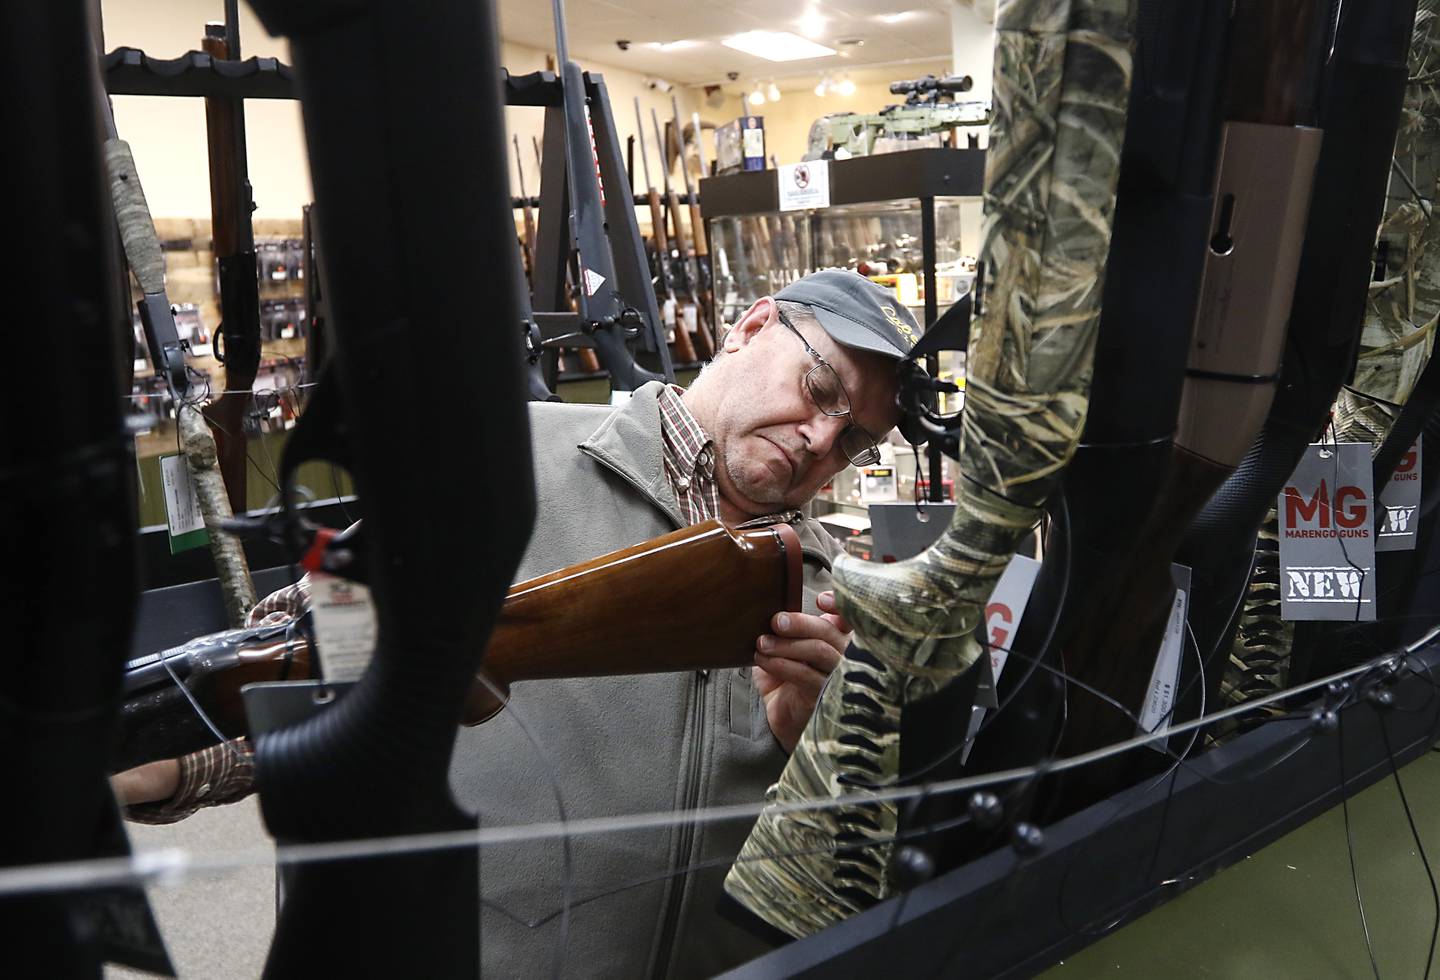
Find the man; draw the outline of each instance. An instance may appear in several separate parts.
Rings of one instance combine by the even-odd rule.
[[[536,527],[518,577],[536,576],[714,516],[732,524],[796,510],[846,464],[878,460],[876,441],[897,424],[895,363],[918,337],[918,326],[890,292],[853,273],[827,269],[754,303],[725,336],[722,349],[688,390],[648,384],[619,409],[538,403],[531,406],[538,507]],[[480,728],[461,730],[451,770],[456,797],[489,827],[758,802],[781,771],[846,643],[846,628],[826,587],[836,544],[811,520],[798,525],[805,561],[805,612],[776,615],[772,633],[758,638],[754,669],[517,684],[507,710]],[[720,824],[683,824],[559,841],[554,838],[488,848],[481,854],[485,975],[509,976],[551,971],[554,955],[563,955],[566,975],[709,975],[764,951],[762,941],[716,916],[721,880],[749,828],[749,820]],[[172,767],[148,786],[150,818],[170,819],[195,809],[190,787],[224,785],[233,756],[216,748]],[[676,602],[706,602],[701,596],[676,596]]]
[[[801,507],[847,463],[876,461],[875,442],[897,423],[895,363],[917,339],[919,327],[888,291],[850,272],[832,270],[813,274],[757,302],[734,323],[715,359],[683,394],[659,384],[643,387],[619,410],[540,404],[532,407],[539,516],[520,576],[540,574],[715,515],[732,524]],[[805,559],[806,613],[776,616],[771,634],[758,638],[754,669],[516,684],[507,710],[485,726],[461,731],[452,765],[452,785],[461,804],[479,813],[483,826],[516,826],[579,818],[618,818],[759,802],[780,773],[847,641],[828,592],[828,567],[838,547],[814,521],[798,526]],[[709,976],[767,950],[766,941],[718,915],[722,879],[754,820],[710,823],[678,823],[560,839],[555,836],[488,847],[481,853],[482,955],[485,976],[527,976],[550,972],[561,955],[566,976]],[[675,602],[705,603],[703,595],[675,596]]]

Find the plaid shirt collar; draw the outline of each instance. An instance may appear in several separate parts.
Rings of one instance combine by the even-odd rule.
[[[719,517],[718,489],[714,476],[715,455],[712,440],[684,404],[681,396],[683,389],[667,384],[658,396],[661,423],[662,459],[666,480],[675,498],[682,516],[689,525]]]

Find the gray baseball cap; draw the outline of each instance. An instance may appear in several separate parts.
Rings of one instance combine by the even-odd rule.
[[[808,305],[821,325],[835,341],[849,347],[874,352],[897,360],[904,359],[923,333],[917,322],[905,306],[897,301],[892,291],[852,271],[840,269],[828,269],[812,273],[774,293],[773,299]]]

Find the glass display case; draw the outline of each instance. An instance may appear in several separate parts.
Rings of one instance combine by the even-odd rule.
[[[984,150],[929,148],[839,161],[813,161],[808,166],[825,166],[829,206],[783,209],[777,170],[704,179],[700,186],[702,212],[707,224],[713,291],[712,323],[730,323],[756,300],[815,270],[837,267],[851,269],[889,288],[925,327],[972,289],[981,237]],[[910,448],[901,442],[887,463],[896,467],[895,489],[900,499],[913,499],[918,471],[921,491],[934,500],[951,498],[952,465],[935,450],[918,467]],[[817,499],[817,507],[863,513],[868,503],[860,498],[867,476],[849,468]],[[932,373],[963,386],[964,352],[946,352],[926,365]],[[959,411],[963,392],[944,397],[943,412]]]

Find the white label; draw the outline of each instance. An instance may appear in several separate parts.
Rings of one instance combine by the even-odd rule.
[[[678,303],[672,298],[665,300],[662,309],[662,321],[668,329],[673,330],[676,324],[676,307]]]
[[[1278,498],[1281,613],[1286,621],[1307,620],[1375,621],[1375,538],[1373,531],[1374,500],[1370,445],[1366,443],[1346,443],[1337,445],[1311,444]]]
[[[990,656],[989,685],[977,691],[976,704],[973,708],[961,760],[962,764],[966,761],[987,709],[998,706],[996,685],[1007,660],[1016,631],[1026,608],[1042,563],[1025,555],[1014,555],[1002,574],[985,608],[985,622]]]
[[[361,677],[373,656],[377,632],[373,606],[368,588],[364,585],[315,571],[311,575],[313,623],[316,643],[324,675],[327,681],[344,682],[356,681]]]
[[[1415,550],[1417,534],[1417,521],[1422,493],[1421,469],[1422,459],[1422,439],[1418,436],[1415,443],[1403,456],[1380,494],[1380,503],[1383,509],[1382,519],[1376,542],[1376,551],[1392,551]]]
[[[584,270],[583,277],[587,296],[594,296],[599,289],[606,281],[605,277],[588,268]]]
[[[1137,734],[1148,734],[1171,723],[1183,658],[1186,623],[1188,616],[1188,595],[1191,579],[1191,569],[1175,563],[1171,569],[1176,591],[1170,614],[1151,676],[1148,693],[1140,713]],[[1148,744],[1151,749],[1166,753],[1166,743],[1163,739]]]
[[[613,406],[623,405],[629,401],[632,395],[632,391],[624,390],[612,389],[610,393],[610,404]]]
[[[777,171],[779,195],[779,210],[784,211],[827,208],[830,204],[830,191],[828,161],[818,160],[780,166]]]
[[[193,479],[181,454],[160,456],[160,462],[169,533],[173,538],[205,527]]]

